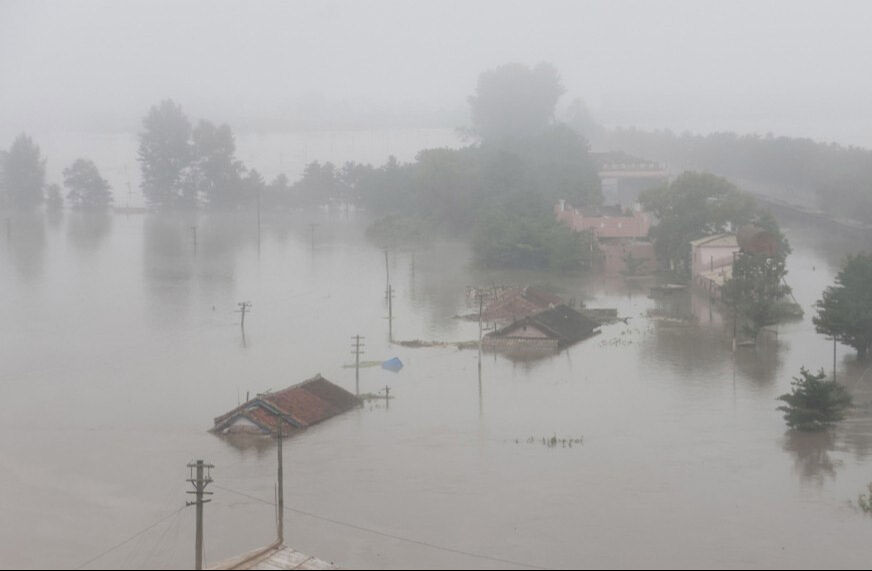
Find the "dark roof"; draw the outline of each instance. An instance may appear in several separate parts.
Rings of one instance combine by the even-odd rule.
[[[488,334],[488,336],[499,337],[511,337],[513,332],[527,326],[532,326],[537,328],[553,339],[557,340],[560,346],[568,345],[590,336],[599,329],[600,324],[566,305],[562,304],[555,307],[517,321],[499,330]]]
[[[255,424],[263,431],[275,433],[281,425],[285,434],[316,424],[356,407],[360,403],[359,399],[349,392],[325,379],[320,374],[303,382],[277,392],[262,394],[215,419],[214,430],[220,432],[234,423],[237,419],[244,418]]]

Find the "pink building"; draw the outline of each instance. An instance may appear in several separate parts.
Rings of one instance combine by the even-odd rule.
[[[691,242],[691,253],[692,259],[691,272],[693,284],[708,292],[712,297],[719,299],[721,295],[721,289],[725,282],[731,278],[734,257],[740,250],[736,235],[731,233],[723,233],[699,239]]]
[[[557,219],[568,224],[573,230],[578,231],[592,230],[598,239],[647,239],[651,224],[650,215],[638,209],[628,212],[623,210],[618,206],[603,207],[595,211],[586,212],[568,205],[565,200],[560,200],[555,208]]]
[[[577,232],[591,230],[597,238],[603,257],[603,268],[607,274],[615,274],[627,271],[625,260],[629,255],[643,263],[639,270],[643,273],[656,270],[656,258],[653,246],[647,239],[651,224],[650,216],[639,209],[626,211],[617,206],[603,207],[594,211],[585,211],[569,206],[565,200],[560,200],[555,207],[555,214],[558,220],[564,223]]]

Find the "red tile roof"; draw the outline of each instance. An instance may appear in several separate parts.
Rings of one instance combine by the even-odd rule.
[[[562,299],[555,295],[535,287],[526,287],[524,288],[515,288],[503,294],[495,301],[487,306],[482,313],[482,318],[486,321],[513,320],[520,319],[558,305],[562,303]]]
[[[358,406],[360,399],[320,376],[316,376],[299,384],[274,393],[262,394],[225,414],[216,418],[213,431],[224,432],[240,419],[245,419],[257,425],[262,431],[276,433],[281,422],[285,434],[319,423]]]

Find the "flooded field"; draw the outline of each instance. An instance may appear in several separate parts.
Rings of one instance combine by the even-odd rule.
[[[407,348],[387,343],[384,252],[364,240],[365,214],[323,213],[267,217],[259,245],[253,215],[172,217],[140,216],[13,218],[0,239],[0,538],[3,568],[77,567],[161,518],[166,519],[89,567],[186,567],[193,562],[193,510],[184,510],[188,461],[201,458],[214,464],[213,502],[206,506],[206,560],[211,563],[272,542],[274,535],[275,448],[272,442],[243,446],[207,434],[213,418],[234,407],[245,394],[285,387],[318,373],[353,392],[352,335],[366,336],[364,361],[399,357],[406,366],[397,374],[377,367],[361,369],[361,393],[391,388],[390,406],[376,400],[285,442],[286,506],[286,542],[305,552],[350,568],[643,566],[648,567],[868,567],[872,521],[851,505],[872,478],[872,379],[844,346],[838,349],[839,378],[849,385],[858,405],[849,419],[829,434],[799,436],[786,433],[776,401],[802,366],[832,368],[832,343],[813,332],[811,306],[836,272],[843,254],[870,244],[807,229],[787,228],[794,247],[788,279],[807,316],[766,335],[759,348],[730,353],[731,317],[701,298],[680,294],[661,300],[649,299],[647,286],[597,276],[579,277],[474,270],[465,244],[449,242],[390,254],[395,339],[475,340],[479,326],[454,316],[469,312],[464,288],[473,284],[541,284],[593,307],[617,307],[627,322],[604,326],[601,334],[548,358],[523,362],[485,353],[479,381],[476,351],[451,347]],[[242,338],[237,303],[252,302]],[[548,445],[551,438],[576,440],[573,445]]]

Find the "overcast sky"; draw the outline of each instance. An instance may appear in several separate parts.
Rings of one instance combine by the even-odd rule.
[[[680,2],[412,1],[126,1],[0,1],[0,131],[135,128],[148,106],[168,96],[180,102],[190,114],[227,122],[268,121],[327,106],[337,118],[355,112],[395,114],[423,122],[459,121],[479,71],[507,62],[551,62],[560,70],[567,90],[564,103],[578,95],[605,124],[709,131],[726,129],[796,135],[872,146],[872,115],[866,111],[872,97],[872,2]]]

